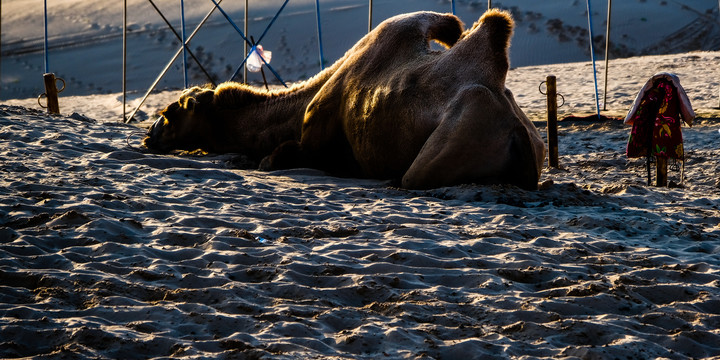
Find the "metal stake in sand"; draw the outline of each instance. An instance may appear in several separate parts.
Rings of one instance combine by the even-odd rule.
[[[47,4],[47,0],[45,0],[44,3],[44,65],[45,73],[49,73],[49,66],[48,45],[48,27]]]
[[[126,85],[127,77],[127,0],[123,0],[123,14],[122,19],[123,23],[122,46],[122,94],[123,92],[122,101],[122,112],[123,122],[127,122],[126,113],[127,91]]]
[[[317,21],[318,37],[319,49],[320,63],[321,71],[324,70],[324,56],[323,52],[322,33],[321,26],[320,7],[319,0],[316,0],[316,15]]]
[[[612,4],[612,0],[608,0],[608,8],[607,19],[606,36],[605,59],[605,68],[604,87],[603,110],[607,112],[607,92],[608,82],[609,60],[610,34],[611,30],[611,22]]]
[[[368,33],[372,30],[373,14],[373,0],[369,0],[369,12],[368,29]]]
[[[184,0],[181,0],[181,28],[182,38],[181,42],[183,45],[183,66],[184,84],[184,88],[189,88],[188,76],[187,51],[186,40],[185,17],[184,4]]]
[[[588,23],[589,33],[591,61],[592,61],[593,73],[595,92],[595,97],[596,109],[598,117],[600,116],[599,95],[597,81],[597,75],[596,70],[594,50],[593,41],[594,36],[593,32],[592,19],[591,1],[587,0]]]
[[[556,76],[551,75],[547,76],[546,85],[547,89],[546,93],[547,97],[547,110],[548,108],[547,119],[548,155],[548,163],[549,167],[559,168],[559,166],[557,119],[557,95]]]

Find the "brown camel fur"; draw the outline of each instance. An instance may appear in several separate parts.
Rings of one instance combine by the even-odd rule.
[[[150,128],[146,137],[143,141],[143,145],[152,150],[163,152],[174,150],[186,150],[191,151],[199,149],[213,153],[239,153],[248,156],[250,160],[259,163],[262,158],[270,154],[281,144],[290,140],[300,141],[302,121],[308,104],[325,83],[358,49],[369,46],[372,39],[366,37],[362,40],[331,66],[310,79],[295,85],[288,89],[269,91],[259,88],[232,82],[220,84],[216,89],[196,87],[185,90],[177,101],[172,103],[162,110],[158,119]],[[447,46],[454,44],[461,35],[462,29],[456,25],[428,29],[426,37]]]
[[[508,12],[490,10],[449,49],[444,51],[431,51],[428,40],[436,33],[444,33],[451,29],[463,29],[460,21],[452,15],[424,12],[401,15],[388,19],[363,38],[317,93],[308,106],[304,117],[300,142],[286,142],[262,163],[262,167],[269,169],[298,166],[308,166],[343,175],[401,179],[401,186],[408,188],[429,188],[468,183],[507,183],[536,190],[546,149],[537,130],[517,105],[511,92],[505,88],[505,78],[509,68],[508,49],[514,23]]]
[[[200,149],[213,153],[239,153],[247,156],[256,163],[283,142],[294,139],[299,139],[304,110],[309,102],[331,73],[325,71],[314,78],[285,90],[275,91],[267,91],[242,84],[231,82],[221,84],[215,89],[196,87],[185,90],[177,101],[172,103],[162,110],[158,119],[149,130],[147,136],[143,141],[143,145],[152,150],[163,152],[174,150],[193,150]]]

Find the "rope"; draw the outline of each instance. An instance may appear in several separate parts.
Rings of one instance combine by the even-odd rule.
[[[130,149],[140,153],[147,153],[150,151],[146,148],[133,146],[130,142],[130,140],[131,136],[139,134],[145,135],[145,134],[141,129],[137,129],[140,131],[136,131],[134,130],[132,131],[127,135],[125,140],[127,145]]]
[[[587,0],[588,21],[590,48],[591,59],[592,63],[595,93],[595,99],[597,114],[599,117],[600,113],[599,97],[597,76],[593,42],[594,35],[593,33],[591,5],[591,0]]]

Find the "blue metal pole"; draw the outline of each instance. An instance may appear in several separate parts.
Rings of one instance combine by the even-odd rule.
[[[216,7],[234,28],[240,35],[244,41],[252,46],[252,42],[247,38],[243,32],[235,23],[223,9],[221,8],[216,0],[211,0],[215,5]]]
[[[48,45],[48,27],[47,4],[47,0],[44,0],[44,62],[45,60],[44,65],[45,73],[49,73],[49,66]]]
[[[455,1],[456,0],[452,0],[451,3],[452,14],[454,15],[456,14]]]
[[[608,0],[607,20],[606,33],[605,58],[605,68],[603,102],[603,110],[607,112],[607,90],[608,84],[609,62],[609,48],[610,44],[611,24],[612,0]]]
[[[245,0],[244,17],[244,31],[245,33],[249,33],[249,0]],[[244,68],[243,83],[247,84],[248,80],[248,71],[246,66],[244,66]],[[244,57],[247,58],[248,56],[248,44],[246,41],[244,44]]]
[[[319,0],[316,0],[316,6],[318,37],[319,48],[320,64],[321,70],[324,70],[324,57],[323,50],[322,35],[321,24],[320,7]]]
[[[371,0],[369,0],[369,7],[368,26],[368,33],[372,30],[373,16],[373,1]]]
[[[271,21],[267,26],[264,31],[258,39],[257,43],[255,44],[260,44],[262,40],[268,31],[272,26],[288,3],[289,1],[290,0],[285,0],[284,4],[282,6],[278,11]]]
[[[598,85],[596,69],[595,58],[593,47],[593,40],[594,36],[592,23],[591,10],[591,1],[587,0],[588,22],[589,34],[590,46],[590,50],[593,72],[595,92],[595,98],[596,110],[598,117],[600,114],[599,96],[598,89]]]
[[[187,89],[189,86],[188,78],[187,55],[187,46],[183,45],[186,43],[186,32],[185,19],[184,4],[184,0],[181,0],[181,26],[183,50],[183,65],[184,83],[184,87]]]
[[[123,122],[127,122],[126,112],[127,98],[127,0],[123,0],[123,35],[122,40],[123,44],[122,55],[122,94],[123,92],[122,101],[122,110]]]
[[[253,46],[255,46],[252,41],[250,41],[234,22],[229,16],[218,4],[215,0],[211,0],[220,11],[226,19],[234,28],[238,32],[245,42]],[[278,11],[275,16],[267,27],[261,36],[260,39],[262,39],[278,17],[289,1],[290,0],[285,0],[284,4]],[[286,83],[282,79],[277,73],[267,62],[263,57],[260,57],[263,62],[279,81],[286,87],[287,87]],[[248,53],[240,66],[231,77],[230,80],[234,79],[238,74],[240,70],[245,64],[248,58],[252,53],[252,51]],[[257,43],[261,42],[258,39]]]

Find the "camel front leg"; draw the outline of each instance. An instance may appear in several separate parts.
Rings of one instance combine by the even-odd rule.
[[[301,141],[287,141],[274,150],[272,154],[263,159],[260,166],[260,170],[276,170],[294,168],[312,168],[322,170],[337,176],[361,176],[360,168],[354,156],[343,129],[342,121],[338,114],[340,106],[335,97],[327,97],[319,96],[308,106],[302,126]]]
[[[538,175],[533,146],[525,128],[515,114],[510,103],[500,95],[494,93],[486,87],[479,85],[464,89],[451,101],[439,126],[430,136],[410,167],[403,177],[402,186],[406,188],[425,189],[469,183],[494,184],[513,184],[526,189],[537,189]]]

